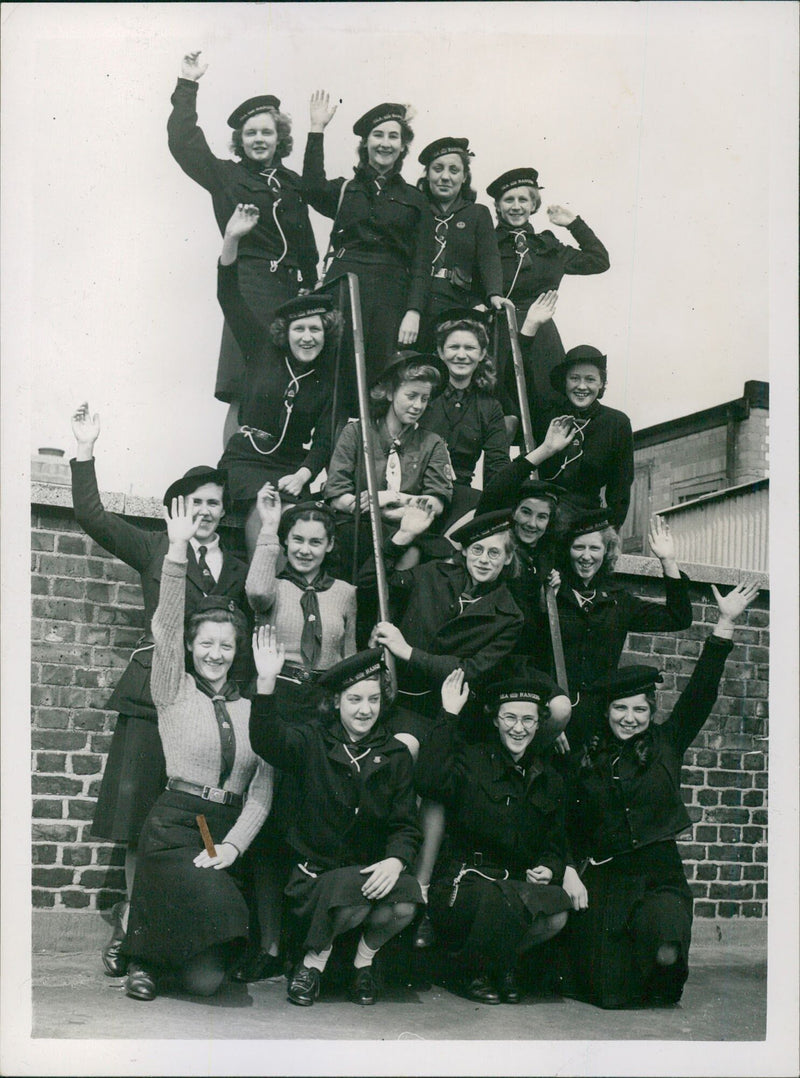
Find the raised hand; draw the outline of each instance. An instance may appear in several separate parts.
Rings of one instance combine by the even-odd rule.
[[[469,697],[469,684],[465,680],[464,670],[459,667],[452,671],[444,680],[441,686],[441,693],[442,707],[447,714],[459,715]]]
[[[574,435],[575,421],[571,416],[561,416],[551,420],[542,445],[553,455],[566,449],[571,443]]]
[[[269,625],[263,625],[256,629],[253,635],[253,654],[258,676],[258,683],[257,688],[259,693],[272,693],[275,681],[283,666],[285,659],[285,645],[279,642],[276,627]]]
[[[225,238],[239,239],[250,232],[258,223],[260,212],[256,205],[238,203],[226,226],[225,233]]]
[[[541,325],[553,319],[558,299],[558,290],[551,290],[542,294],[535,299],[528,309],[520,333],[527,336],[534,336]]]
[[[757,596],[759,592],[758,586],[753,582],[748,583],[742,582],[735,586],[724,597],[713,583],[711,588],[720,613],[717,628],[732,628],[743,612]]]
[[[428,529],[435,518],[435,513],[433,508],[425,498],[417,498],[405,505],[399,523],[398,533],[416,538]]]
[[[654,515],[651,519],[648,535],[649,544],[653,555],[662,561],[674,561],[676,557],[676,550],[675,543],[670,531],[669,524],[658,515]]]
[[[576,220],[577,215],[567,208],[559,205],[552,205],[547,208],[547,215],[551,223],[561,226],[567,226]]]
[[[78,459],[91,459],[93,447],[100,433],[100,419],[98,413],[90,414],[88,402],[83,402],[76,410],[71,418],[72,430],[79,450]],[[80,453],[81,449],[87,451],[82,457]]]
[[[181,77],[188,80],[194,81],[198,81],[208,68],[208,63],[200,61],[201,49],[184,55],[181,65]]]
[[[310,131],[322,132],[332,119],[337,109],[337,105],[330,106],[330,96],[326,91],[318,90],[312,94],[310,101]]]
[[[266,528],[277,535],[282,509],[281,500],[277,491],[270,482],[266,482],[258,492],[256,499],[256,507],[262,524],[262,528]]]
[[[194,514],[187,500],[182,495],[172,499],[170,508],[164,507],[163,514],[166,521],[170,546],[178,545],[184,548],[188,542],[196,533],[200,525],[200,519],[199,514]]]

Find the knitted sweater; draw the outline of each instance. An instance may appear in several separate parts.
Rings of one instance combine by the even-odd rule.
[[[184,668],[184,618],[186,563],[177,563],[164,557],[159,603],[152,621],[152,630],[155,642],[151,676],[151,688],[158,715],[158,725],[169,777],[205,786],[219,787],[221,760],[220,736],[212,700],[198,689],[192,676]],[[248,847],[266,819],[271,806],[273,785],[273,769],[253,752],[249,738],[250,700],[241,698],[227,703],[235,740],[234,766],[224,785],[225,790],[246,796],[245,804],[235,824],[224,838],[215,835],[217,841],[231,842],[241,853]]]
[[[267,621],[276,626],[280,642],[284,644],[286,661],[304,666],[301,650],[301,641],[304,619],[301,603],[302,591],[295,583],[276,577],[277,562],[281,547],[276,534],[265,527],[261,529],[246,581],[246,594],[259,622]],[[318,664],[318,669],[327,669],[355,652],[356,590],[354,586],[337,578],[329,589],[317,593],[322,629],[322,648]]]

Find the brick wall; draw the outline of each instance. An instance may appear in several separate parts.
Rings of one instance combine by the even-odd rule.
[[[71,514],[69,490],[37,486],[32,511],[32,659],[31,682],[32,814],[32,901],[36,909],[106,909],[124,894],[124,847],[92,839],[89,827],[116,716],[103,707],[144,625],[137,574],[102,550],[80,531]],[[686,757],[684,796],[694,827],[681,844],[698,917],[759,918],[766,915],[767,821],[767,688],[769,645],[767,597],[763,592],[737,636],[716,709]],[[729,571],[698,567],[693,593],[695,623],[687,632],[670,636],[631,635],[626,660],[659,663],[666,673],[658,704],[668,709],[683,688],[716,614],[708,582],[733,583]],[[639,594],[660,596],[652,560],[626,557],[619,564],[627,584]],[[136,498],[129,515],[144,527],[157,528],[156,504]],[[107,507],[125,509],[121,495],[103,496]],[[226,537],[229,546],[240,537],[234,529]]]

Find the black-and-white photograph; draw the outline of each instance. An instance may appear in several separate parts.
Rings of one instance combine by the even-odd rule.
[[[797,6],[789,3],[521,3],[7,3],[2,5],[3,725],[2,1073],[11,1075],[344,1074],[794,1075],[798,1070],[797,511]]]

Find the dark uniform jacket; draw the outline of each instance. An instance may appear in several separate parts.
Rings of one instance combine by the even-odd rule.
[[[524,879],[526,870],[542,864],[553,871],[552,884],[561,884],[566,863],[565,796],[562,779],[547,763],[527,753],[518,766],[500,742],[496,730],[490,743],[466,744],[460,737],[457,717],[441,713],[440,720],[421,747],[415,773],[416,788],[422,796],[443,804],[446,809],[446,837],[437,863],[436,876],[448,875],[466,861],[472,866],[508,870],[512,878]]]
[[[149,532],[104,509],[98,491],[94,461],[79,461],[71,460],[73,505],[76,520],[90,537],[106,550],[136,570],[140,575],[144,606],[146,631],[106,706],[122,714],[157,720],[149,685],[153,643],[150,626],[159,598],[162,565],[170,543],[165,531]],[[186,585],[186,617],[192,614],[205,594],[230,596],[243,612],[249,611],[245,594],[246,564],[225,552],[220,577],[210,592],[206,592],[192,545],[188,544],[188,561]],[[250,655],[242,653],[237,656],[231,675],[242,681],[249,676]]]
[[[502,407],[493,395],[471,386],[461,392],[448,384],[441,393],[430,402],[419,422],[421,427],[439,434],[447,444],[456,482],[470,486],[480,455],[484,451],[483,480],[484,484],[492,479],[508,462],[508,441],[504,424]]]
[[[475,688],[514,647],[523,623],[523,618],[506,585],[500,580],[478,587],[470,598],[478,601],[462,603],[458,601],[471,581],[462,559],[456,564],[443,561],[429,561],[407,571],[391,572],[404,550],[389,539],[384,546],[385,562],[393,597],[408,600],[398,626],[413,651],[408,662],[398,661],[398,680],[402,690],[412,692],[438,688],[443,680],[457,667],[461,667],[471,688]],[[365,563],[359,578],[360,587],[374,584],[374,560]]]
[[[556,404],[531,416],[533,431],[538,445],[543,441],[551,420],[562,415],[573,415],[582,426],[582,440],[578,435],[566,449],[543,462],[538,469],[540,479],[554,481],[585,502],[587,510],[601,507],[601,492],[605,487],[605,499],[610,523],[618,529],[625,522],[630,502],[630,489],[634,478],[633,437],[630,420],[626,414],[595,401],[588,409],[576,410],[564,397],[563,404]],[[566,461],[572,461],[562,468]]]
[[[253,230],[240,240],[239,256],[277,261],[289,269],[300,270],[302,287],[313,288],[316,283],[318,255],[300,177],[278,161],[271,167],[244,157],[240,162],[220,159],[213,155],[197,122],[196,105],[198,82],[179,78],[171,99],[173,108],[167,124],[169,150],[184,172],[210,193],[217,223],[222,234],[238,203],[255,204],[260,212],[259,221]]]
[[[324,146],[322,133],[311,132],[308,137],[304,161],[303,182],[309,203],[320,213],[334,220],[331,236],[331,247],[337,257],[346,257],[353,261],[386,266],[394,265],[410,274],[406,310],[424,311],[430,287],[430,266],[433,256],[433,222],[427,200],[421,192],[404,181],[398,171],[387,174],[379,194],[375,179],[378,174],[369,166],[359,166],[348,183],[339,203],[344,178],[327,180],[324,169]],[[336,277],[335,262],[330,266],[329,279]]]
[[[518,308],[526,308],[538,296],[547,291],[558,288],[564,275],[589,275],[607,271],[610,264],[607,250],[582,218],[577,217],[567,228],[579,245],[578,249],[562,244],[550,230],[536,233],[529,221],[522,230],[514,230],[502,221],[496,226],[497,241],[502,264],[504,294],[513,301]],[[515,231],[524,231],[527,244],[527,252],[520,262],[514,235]]]
[[[385,729],[380,720],[363,741],[349,744],[355,756],[369,746],[370,752],[354,766],[344,748],[346,736],[338,720],[329,724],[317,720],[297,725],[284,722],[275,696],[257,695],[253,699],[250,722],[250,739],[253,750],[276,768],[296,774],[299,786],[297,808],[286,839],[296,858],[317,872],[353,865],[367,865],[389,857],[398,857],[407,868],[412,866],[420,841],[412,776],[413,763],[407,748]]]
[[[239,289],[237,262],[226,266],[218,263],[218,298],[227,322],[235,336],[245,360],[247,378],[239,411],[239,423],[270,433],[277,443],[286,424],[287,410],[286,392],[291,380],[285,352],[273,344],[268,332],[253,314]],[[263,458],[267,462],[279,464],[293,471],[306,466],[315,477],[327,465],[330,454],[332,373],[325,359],[327,349],[323,350],[312,368],[296,362],[292,369],[301,382],[290,402],[292,409],[282,444],[273,455]]]
[[[434,252],[431,271],[447,270],[447,276],[433,276],[432,294],[449,300],[454,304],[472,306],[477,303],[486,301],[493,295],[502,295],[503,286],[502,269],[495,233],[490,212],[486,206],[459,198],[444,215],[432,202],[431,207],[434,217],[434,229],[441,220],[435,235],[446,241],[444,248],[434,239]]]
[[[688,684],[666,722],[660,725],[653,723],[642,733],[626,741],[619,741],[606,729],[597,748],[586,757],[590,766],[576,766],[572,775],[570,812],[570,837],[577,856],[602,860],[674,837],[691,825],[681,794],[681,769],[685,752],[707,719],[714,705],[726,660],[733,646],[732,641],[710,635]]]

